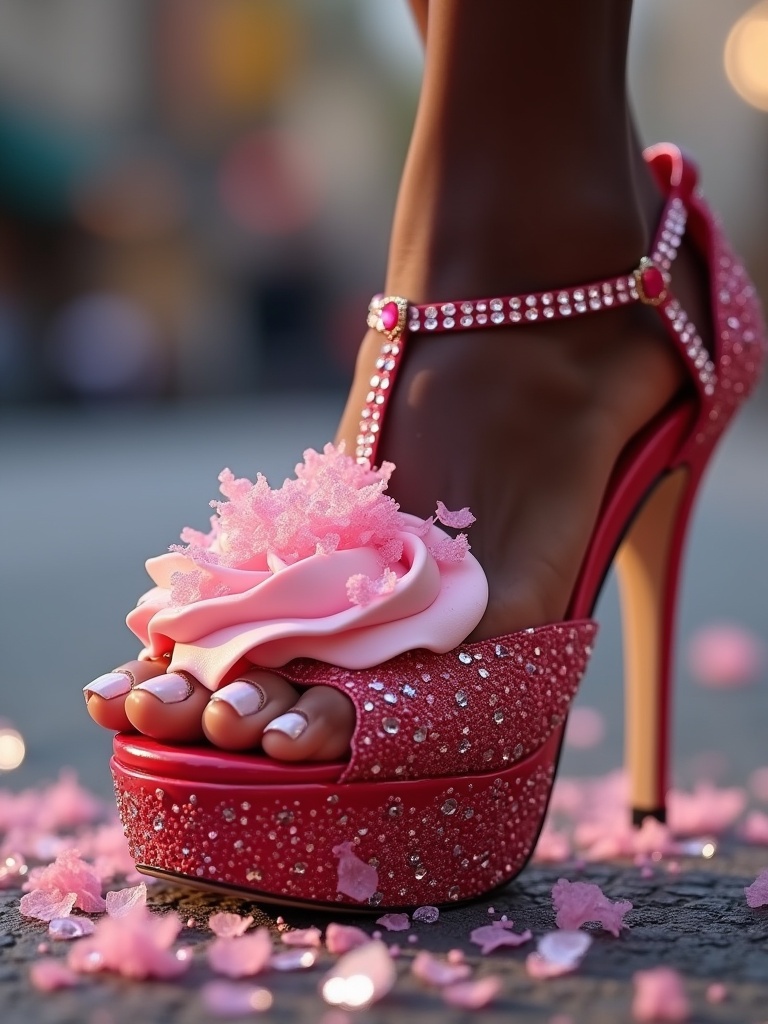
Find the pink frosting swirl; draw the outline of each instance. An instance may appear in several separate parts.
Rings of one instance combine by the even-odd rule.
[[[205,536],[187,530],[182,536],[189,545],[149,560],[145,565],[156,586],[142,597],[126,621],[144,645],[143,657],[154,658],[170,654],[170,670],[186,670],[212,690],[229,680],[244,660],[266,668],[277,668],[301,656],[352,669],[372,667],[409,649],[424,648],[440,653],[459,645],[479,622],[487,603],[487,580],[462,535],[454,540],[431,521],[404,514],[384,491],[393,467],[389,464],[374,472],[359,465],[329,444],[322,455],[309,450],[294,479],[273,491],[260,476],[255,484],[222,473],[222,492],[231,500],[217,503],[212,532]],[[441,504],[437,513],[452,526],[473,521],[468,511],[449,514]]]

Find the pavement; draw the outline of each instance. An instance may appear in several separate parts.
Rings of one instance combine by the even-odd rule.
[[[146,586],[142,560],[174,543],[182,525],[205,526],[219,470],[228,464],[239,476],[262,470],[274,483],[290,473],[305,446],[319,446],[333,434],[340,398],[277,394],[238,402],[79,409],[6,410],[0,414],[0,718],[10,719],[24,736],[27,754],[22,766],[0,777],[0,787],[18,789],[55,777],[63,765],[74,767],[85,785],[105,797],[111,792],[107,764],[111,739],[86,717],[80,693],[85,682],[135,653],[123,616]],[[420,947],[437,952],[462,947],[483,973],[500,973],[504,989],[481,1019],[545,1023],[559,1012],[576,1022],[629,1021],[633,972],[662,963],[682,971],[694,1006],[693,1021],[768,1022],[768,908],[749,910],[742,891],[768,863],[768,850],[725,843],[712,861],[682,859],[677,871],[662,863],[650,879],[628,864],[532,866],[491,900],[443,912],[437,924],[413,926],[418,942],[404,949],[397,987],[384,1001],[354,1017],[361,1022],[394,1022],[397,1016],[454,1023],[468,1019],[468,1011],[449,1008],[408,974],[408,961]],[[680,783],[691,785],[706,762],[714,782],[743,785],[752,770],[766,764],[767,682],[740,691],[707,691],[691,680],[683,654],[694,629],[720,619],[738,622],[768,640],[768,584],[764,567],[768,525],[768,472],[765,440],[767,411],[764,400],[753,405],[721,447],[703,493],[689,546],[681,613],[675,724],[675,772]],[[201,958],[182,982],[143,985],[103,977],[75,990],[45,996],[30,989],[26,964],[35,956],[44,926],[18,920],[18,892],[0,893],[0,1023],[57,1021],[105,1024],[208,1021],[198,990],[208,974]],[[524,970],[526,947],[481,958],[468,942],[469,929],[488,922],[488,905],[538,934],[553,927],[550,889],[560,875],[599,883],[612,898],[630,898],[636,905],[619,940],[599,932],[578,973],[546,982],[533,981]],[[614,587],[610,580],[597,612],[603,634],[577,703],[600,708],[607,722],[606,740],[595,750],[567,750],[560,768],[565,775],[591,775],[609,770],[621,762],[621,655]],[[317,995],[318,967],[309,972],[267,977],[275,1004],[260,1019],[321,1021],[324,1009]],[[151,897],[158,906],[172,906],[202,925],[214,909],[237,907],[236,901],[160,887]],[[710,981],[724,981],[730,995],[721,1005],[705,1001]],[[323,915],[283,911],[288,925],[323,924]],[[273,909],[248,908],[276,928]],[[192,943],[206,941],[205,930],[193,928],[184,936]]]

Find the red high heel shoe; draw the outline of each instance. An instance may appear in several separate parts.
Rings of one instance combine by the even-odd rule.
[[[626,639],[627,741],[635,819],[651,815],[663,820],[667,775],[670,655],[680,558],[690,510],[707,461],[730,418],[757,380],[766,352],[766,338],[755,291],[696,187],[696,170],[675,147],[664,145],[649,150],[646,156],[668,200],[651,253],[635,270],[605,281],[543,293],[414,307],[398,296],[376,297],[371,306],[368,323],[383,335],[382,350],[361,422],[357,461],[374,464],[379,431],[409,336],[568,318],[638,301],[655,308],[690,372],[691,385],[627,445],[613,472],[564,622],[460,647],[441,655],[414,649],[372,669],[343,669],[308,659],[293,660],[279,672],[298,685],[321,683],[342,690],[355,704],[357,721],[349,763],[282,764],[261,755],[226,754],[206,747],[172,748],[133,734],[117,736],[112,767],[122,820],[139,870],[271,901],[377,907],[443,904],[479,896],[518,874],[531,855],[545,815],[569,706],[587,662],[596,627],[589,619],[614,556],[619,570]],[[715,350],[706,352],[696,329],[670,290],[670,268],[686,229],[709,267]]]

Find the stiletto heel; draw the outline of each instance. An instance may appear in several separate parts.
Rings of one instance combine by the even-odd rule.
[[[188,546],[147,563],[156,585],[128,618],[150,658],[168,657],[168,672],[188,672],[214,692],[252,666],[275,670],[296,686],[326,685],[346,694],[356,708],[350,758],[342,763],[282,764],[260,754],[229,754],[206,747],[168,747],[144,737],[117,736],[112,767],[121,817],[139,869],[268,901],[390,908],[454,902],[480,896],[518,874],[532,854],[546,812],[570,705],[587,664],[597,626],[591,619],[604,579],[618,551],[627,663],[627,741],[635,818],[663,817],[667,782],[671,649],[680,561],[689,514],[704,468],[727,423],[758,380],[766,354],[765,330],[754,288],[696,187],[697,169],[673,146],[661,145],[645,153],[667,201],[650,255],[614,278],[540,293],[415,305],[400,296],[376,296],[367,322],[383,339],[362,415],[354,461],[330,445],[322,455],[308,451],[295,479],[277,491],[223,474],[219,518],[210,534],[185,533]],[[374,469],[387,406],[410,337],[569,319],[635,303],[655,309],[687,372],[687,385],[622,451],[611,475],[564,620],[477,643],[460,642],[478,625],[486,606],[488,582],[460,536],[452,539],[432,522],[401,514],[383,493],[391,466]],[[685,232],[709,271],[713,334],[710,351],[673,293],[671,268]],[[451,513],[438,501],[437,519],[460,530],[474,520],[467,508]]]
[[[671,676],[678,584],[688,521],[701,475],[687,467],[679,467],[662,479],[642,506],[626,535],[615,560],[619,587],[623,632],[625,695],[625,758],[630,780],[630,801],[633,823],[639,826],[648,816],[666,822],[666,796],[669,786],[669,755],[672,696]]]

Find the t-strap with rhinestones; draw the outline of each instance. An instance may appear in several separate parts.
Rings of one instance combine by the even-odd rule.
[[[684,234],[687,217],[686,205],[680,195],[672,195],[667,202],[650,256],[642,258],[634,271],[610,279],[572,287],[508,297],[496,297],[420,305],[412,304],[400,296],[377,294],[370,303],[367,324],[382,335],[382,345],[361,416],[355,454],[358,462],[374,465],[387,402],[402,358],[408,336],[420,333],[446,333],[464,330],[514,326],[561,320],[637,302],[657,308],[705,396],[713,395],[715,383],[714,366],[703,346],[698,332],[670,291],[670,269]]]

